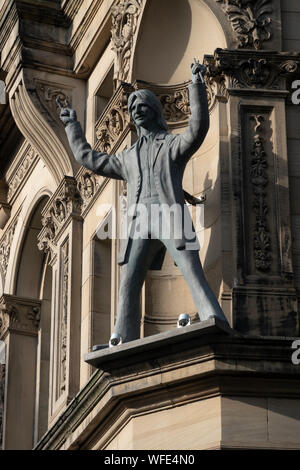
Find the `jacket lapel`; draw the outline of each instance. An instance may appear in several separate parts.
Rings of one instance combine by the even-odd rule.
[[[157,159],[159,153],[163,144],[166,134],[165,132],[159,132],[156,136],[154,140],[153,159],[153,166],[154,166]]]

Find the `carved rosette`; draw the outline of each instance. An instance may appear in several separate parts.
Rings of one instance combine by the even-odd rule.
[[[96,129],[96,137],[101,143],[99,149],[102,152],[109,153],[111,150],[114,143],[120,136],[125,126],[125,114],[120,106],[119,108],[114,108],[109,111],[103,124]]]
[[[240,48],[248,48],[253,47],[256,49],[261,49],[263,42],[268,41],[272,36],[272,23],[271,14],[273,13],[272,0],[215,0],[222,5],[221,6],[227,17],[236,36],[239,49]]]
[[[37,334],[40,322],[40,302],[31,300],[31,299],[22,298],[4,294],[0,300],[0,338],[2,338],[10,331],[22,332],[24,334],[34,335]]]
[[[12,222],[8,228],[5,232],[0,241],[0,268],[3,281],[5,281],[8,264],[11,250],[11,247],[16,227],[18,222],[19,214],[17,214],[17,215]]]
[[[89,204],[94,198],[102,186],[102,185],[105,180],[104,176],[98,175],[83,167],[76,176],[77,182],[78,192],[79,190],[82,200],[82,211],[83,213]]]
[[[112,17],[112,26],[111,30],[113,46],[112,49],[116,52],[115,71],[114,78],[117,84],[128,79],[130,69],[130,65],[133,49],[134,40],[137,28],[138,19],[142,10],[144,0],[117,0],[111,9]]]
[[[38,236],[38,245],[39,249],[51,254],[51,258],[56,251],[56,246],[57,238],[71,217],[81,216],[82,204],[82,199],[77,187],[77,182],[75,178],[66,176],[52,197],[43,210],[42,215],[42,222],[43,228]]]

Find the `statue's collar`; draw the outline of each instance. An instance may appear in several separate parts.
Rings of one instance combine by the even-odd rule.
[[[167,133],[165,131],[161,130],[159,130],[159,131],[155,133],[151,133],[141,136],[140,139],[145,138],[145,140],[146,140],[150,139],[151,141],[158,140],[163,140],[165,137]]]
[[[158,131],[156,135],[155,134],[155,139],[160,140],[164,139],[167,133],[164,131]]]

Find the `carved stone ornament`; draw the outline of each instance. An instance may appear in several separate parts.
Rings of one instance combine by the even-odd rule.
[[[24,183],[35,163],[39,158],[38,154],[34,148],[30,146],[28,146],[18,166],[9,179],[8,184],[8,191],[7,198],[9,202],[17,193]]]
[[[106,180],[102,175],[98,175],[83,167],[82,167],[76,176],[77,182],[78,192],[79,190],[82,200],[82,214],[96,196]]]
[[[55,250],[56,242],[56,238],[71,216],[80,216],[82,207],[82,199],[77,187],[77,182],[75,178],[66,176],[52,197],[43,210],[42,215],[42,222],[43,228],[38,236],[38,245],[39,249],[52,254]]]
[[[254,115],[252,118],[255,122],[253,142],[253,148],[251,152],[250,175],[253,193],[252,206],[255,216],[255,225],[253,235],[253,247],[255,266],[257,270],[265,272],[270,270],[272,258],[271,251],[271,238],[268,223],[268,216],[269,211],[266,194],[266,190],[269,180],[267,172],[268,164],[266,152],[265,152],[262,134],[264,117],[260,115]]]
[[[161,103],[163,111],[164,116],[167,122],[174,122],[183,121],[187,119],[190,113],[190,107],[188,91],[187,87],[183,87],[181,90],[177,90],[173,93],[163,94],[159,94],[158,97]]]
[[[23,76],[23,81],[16,89],[10,100],[11,111],[15,122],[26,139],[37,152],[51,173],[57,185],[58,185],[64,175],[72,174],[74,164],[74,160],[71,156],[71,152],[67,144],[67,138],[63,127],[56,109],[54,110],[52,106],[56,106],[54,95],[48,102],[50,95],[43,88],[43,84],[34,78],[35,70],[29,70]]]
[[[130,84],[122,83],[118,88],[105,109],[105,113],[102,114],[95,125],[96,149],[102,152],[109,153],[113,152],[114,149],[123,133],[129,131],[129,127],[130,119],[127,108],[127,102],[129,94],[134,90]]]
[[[215,0],[222,5],[221,6],[229,20],[233,30],[236,35],[239,48],[249,48],[253,47],[258,50],[262,48],[263,43],[271,38],[272,34],[272,20],[270,15],[273,13],[272,0]]]
[[[17,214],[17,215],[12,222],[8,228],[5,232],[0,241],[0,267],[3,280],[4,281],[5,281],[6,275],[12,243],[16,227],[18,222],[19,214]]]
[[[113,46],[112,49],[116,52],[115,80],[119,83],[128,79],[130,68],[130,62],[133,50],[134,39],[137,28],[137,24],[142,8],[144,0],[117,0],[111,9],[112,17],[112,27],[111,29]]]
[[[40,322],[40,302],[27,299],[4,294],[0,300],[0,336],[2,339],[8,330],[30,334],[37,334]]]
[[[250,53],[245,51],[232,51],[221,49],[216,49],[214,56],[205,55],[204,62],[207,68],[207,73],[208,77],[212,77],[221,79],[226,77],[227,83],[227,88],[272,89],[277,90],[286,88],[285,81],[287,78],[295,75],[299,69],[300,59],[300,55],[289,58],[286,54],[266,52],[254,51]]]
[[[69,239],[63,245],[61,249],[62,276],[61,281],[61,296],[60,319],[60,335],[58,347],[59,351],[58,352],[59,361],[58,368],[58,394],[57,399],[66,389],[67,365],[67,333],[68,313],[69,269]]]
[[[62,103],[67,99],[70,105],[72,104],[72,89],[67,87],[63,87],[57,84],[40,81],[36,81],[36,86],[37,92],[41,101],[45,103],[48,109],[51,113],[54,118],[59,118],[60,113],[60,109],[55,99],[59,99]]]

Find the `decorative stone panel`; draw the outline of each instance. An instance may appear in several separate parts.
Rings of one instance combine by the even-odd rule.
[[[0,241],[0,269],[3,281],[5,281],[8,264],[11,250],[11,246],[12,244],[15,231],[18,221],[20,211],[19,211],[7,229],[4,233]]]
[[[27,180],[30,173],[34,167],[39,158],[37,151],[28,143],[24,149],[24,150],[18,165],[12,172],[9,176],[8,181],[8,190],[7,199],[11,204]]]
[[[112,27],[111,31],[112,35],[113,49],[116,53],[115,70],[115,80],[117,84],[128,79],[128,78],[133,50],[133,46],[137,29],[137,24],[145,2],[144,0],[117,0],[111,8],[112,18]]]
[[[72,177],[65,176],[57,190],[48,202],[42,212],[42,222],[43,228],[38,237],[38,248],[46,252],[50,252],[52,257],[56,250],[57,240],[60,235],[69,221],[71,217],[81,217],[82,199],[77,187],[77,181]]]

